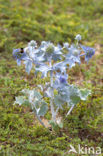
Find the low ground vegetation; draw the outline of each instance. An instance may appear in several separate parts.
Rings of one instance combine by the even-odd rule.
[[[70,1],[72,0],[66,0],[62,1],[56,0],[45,1],[39,0],[31,1],[24,0],[20,1],[14,0],[16,1],[5,0],[7,1],[0,0],[0,70],[0,150],[0,154],[8,153],[13,155],[38,156],[46,156],[44,155],[54,156],[67,155],[67,151],[69,150],[69,145],[71,144],[75,146],[81,144],[82,146],[103,147],[103,94],[102,96],[103,90],[103,49],[102,51],[103,43],[103,0],[86,0],[82,1],[78,0]],[[73,41],[76,34],[81,34],[83,38],[82,44],[86,40],[85,44],[96,48],[96,53],[92,60],[91,59],[87,66],[84,62],[81,67],[77,65],[69,71],[69,84],[73,83],[79,85],[84,88],[92,89],[92,94],[85,103],[83,102],[79,103],[70,116],[67,117],[64,122],[64,128],[51,132],[41,126],[40,126],[31,110],[22,106],[20,107],[13,105],[16,96],[20,95],[19,91],[25,88],[33,89],[37,84],[43,84],[49,79],[47,78],[40,80],[39,77],[35,77],[33,72],[28,76],[25,72],[24,66],[18,68],[15,61],[12,57],[12,49],[25,46],[27,42],[33,39],[39,43],[43,40],[50,40],[55,43],[62,43],[66,41],[70,43]],[[66,107],[64,110],[59,112],[63,117],[67,112]],[[44,116],[48,121],[50,118],[50,114],[48,113]]]

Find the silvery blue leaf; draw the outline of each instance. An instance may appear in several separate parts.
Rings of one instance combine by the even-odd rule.
[[[43,96],[39,93],[41,92],[39,92],[34,89],[33,88],[33,93],[36,99],[37,98],[39,101],[42,97]]]
[[[82,38],[80,34],[79,34],[77,35],[76,35],[75,39],[78,41],[80,41]]]
[[[69,53],[68,54],[69,57],[71,55],[78,56],[81,52],[78,46],[74,45],[73,43],[68,49]]]
[[[67,49],[69,48],[69,44],[70,43],[66,42],[64,44],[63,42],[63,47]]]
[[[69,69],[70,69],[75,66],[75,61],[74,61],[70,59],[67,59],[64,61],[65,65],[69,65]]]
[[[29,75],[32,68],[32,60],[29,59],[24,62],[26,71]]]
[[[46,113],[48,109],[48,107],[46,103],[45,102],[41,102],[41,105],[38,112],[36,113],[40,116],[44,116]]]
[[[23,105],[21,104],[26,105],[30,105],[29,101],[27,100],[25,96],[19,96],[17,97],[16,98],[16,99],[14,103],[15,104],[16,104]]]
[[[31,46],[24,48],[24,52],[27,54],[28,58],[33,59],[35,56],[35,48]]]
[[[76,65],[74,64],[76,63],[80,64],[81,63],[80,56],[81,50],[80,52],[79,48],[74,45],[71,45],[69,49],[68,47],[68,54],[65,55],[65,62],[64,60],[65,64],[69,64],[69,68],[71,68]]]
[[[91,95],[91,91],[87,89],[80,89],[79,91],[79,95],[81,99],[82,100],[86,100],[89,95]]]
[[[54,71],[59,70],[63,73],[66,71],[66,63],[64,62],[58,62],[60,63],[56,63],[53,65],[53,69]]]
[[[39,114],[40,108],[37,108],[36,110],[37,114]]]
[[[69,99],[68,104],[69,106],[78,104],[80,101],[80,96],[79,98],[78,94],[75,94],[70,96],[70,101]]]
[[[46,96],[48,97],[52,97],[52,90],[49,86],[48,88],[45,92]]]
[[[58,95],[57,94],[54,98],[54,101],[55,105],[61,109],[62,109],[62,105],[66,102],[62,99],[62,96]]]
[[[42,64],[34,69],[37,71],[40,71],[42,73],[42,77],[46,77],[49,70],[50,72],[52,70],[49,66],[45,64]]]
[[[57,55],[61,55],[62,54],[61,50],[62,49],[58,47],[54,47],[54,54]]]
[[[16,97],[16,102],[15,100],[14,104],[17,103],[17,104],[22,105],[25,100],[24,96],[18,96],[20,97]]]
[[[63,128],[63,123],[61,121],[57,120],[57,123],[60,128]],[[60,123],[59,124],[59,122],[60,122]]]
[[[40,62],[45,61],[44,54],[43,54],[39,56],[37,56],[35,57],[35,61]]]
[[[73,85],[69,85],[65,86],[61,88],[60,87],[58,91],[62,98],[62,100],[63,100],[68,103],[70,104],[68,105],[75,105],[80,101],[79,92],[78,88]]]
[[[54,51],[52,55],[52,59],[55,61],[63,59],[61,58],[62,52],[62,48],[58,43],[58,45],[54,47]]]
[[[21,60],[19,59],[15,60],[17,61],[17,65],[20,66],[21,64]]]
[[[42,96],[41,94],[34,89],[32,90],[30,90],[29,93],[29,98],[28,96],[30,103],[34,103],[36,101],[41,100]]]
[[[30,90],[29,94],[29,98],[28,96],[29,100],[30,103],[34,102],[35,94],[34,96],[34,91],[32,90]]]
[[[73,85],[70,85],[66,86],[62,87],[64,88],[59,88],[59,92],[58,90],[59,94],[61,94],[62,100],[66,100],[64,101],[67,102],[69,106],[78,104],[80,101],[81,100],[87,100],[85,99],[89,96],[87,95],[90,95],[90,90],[86,89],[79,89],[75,86]]]
[[[37,98],[32,102],[33,110],[34,108],[37,112],[37,110],[40,106],[40,103],[42,101],[37,99]]]
[[[61,45],[61,44],[58,43],[57,46],[62,53],[63,47]]]
[[[42,41],[41,44],[41,46],[45,46],[47,43],[47,41]]]

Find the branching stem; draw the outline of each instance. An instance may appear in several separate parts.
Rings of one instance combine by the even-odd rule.
[[[40,117],[36,112],[36,111],[33,110],[33,104],[31,104],[31,107],[33,111],[40,123],[43,127],[46,127],[42,121]]]
[[[70,114],[74,107],[74,105],[72,105],[66,116],[68,116]]]
[[[51,108],[52,118],[55,123],[56,120],[56,116],[53,103],[54,99],[54,95],[53,84],[53,71],[50,71],[50,81],[51,89],[51,93],[50,106]],[[52,67],[52,63],[50,61],[50,67]]]
[[[36,116],[39,121],[44,128],[45,126],[40,117],[41,116],[39,116],[35,113]]]

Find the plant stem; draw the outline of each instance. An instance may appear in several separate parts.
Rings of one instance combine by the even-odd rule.
[[[74,105],[72,106],[71,107],[66,116],[68,116],[70,114],[74,107]]]
[[[45,126],[40,117],[41,116],[38,116],[35,112],[35,114],[37,118],[41,124],[41,125],[45,127]]]
[[[31,107],[33,111],[40,123],[43,127],[46,127],[42,121],[40,117],[39,115],[38,117],[38,113],[37,115],[36,111],[33,110],[33,104],[31,104]]]
[[[59,110],[59,106],[56,110],[55,114],[57,115],[57,114]]]
[[[53,83],[53,71],[50,71],[50,78],[51,92],[51,96],[50,103],[52,116],[52,119],[55,123],[56,119],[55,112],[53,103],[54,97]],[[52,67],[52,63],[50,61],[50,67]]]

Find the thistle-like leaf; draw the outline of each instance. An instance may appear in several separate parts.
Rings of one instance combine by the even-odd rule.
[[[46,103],[45,102],[41,102],[41,106],[39,108],[38,115],[40,116],[44,116],[46,113],[48,109],[48,107]]]
[[[26,71],[29,75],[32,68],[32,60],[29,59],[24,62]]]
[[[48,72],[48,71],[52,70],[48,65],[44,64],[40,64],[39,66],[35,68],[35,70],[41,72],[42,73],[42,77],[46,77]]]
[[[14,104],[25,105],[29,105],[30,104],[28,100],[27,100],[25,96],[19,96],[17,97],[16,98],[16,99],[14,103]]]
[[[86,100],[87,98],[91,93],[91,91],[87,89],[80,89],[79,94],[79,95],[81,99],[82,100]]]
[[[65,102],[60,95],[56,95],[54,98],[54,102],[56,106],[62,109],[62,106],[64,103]]]

